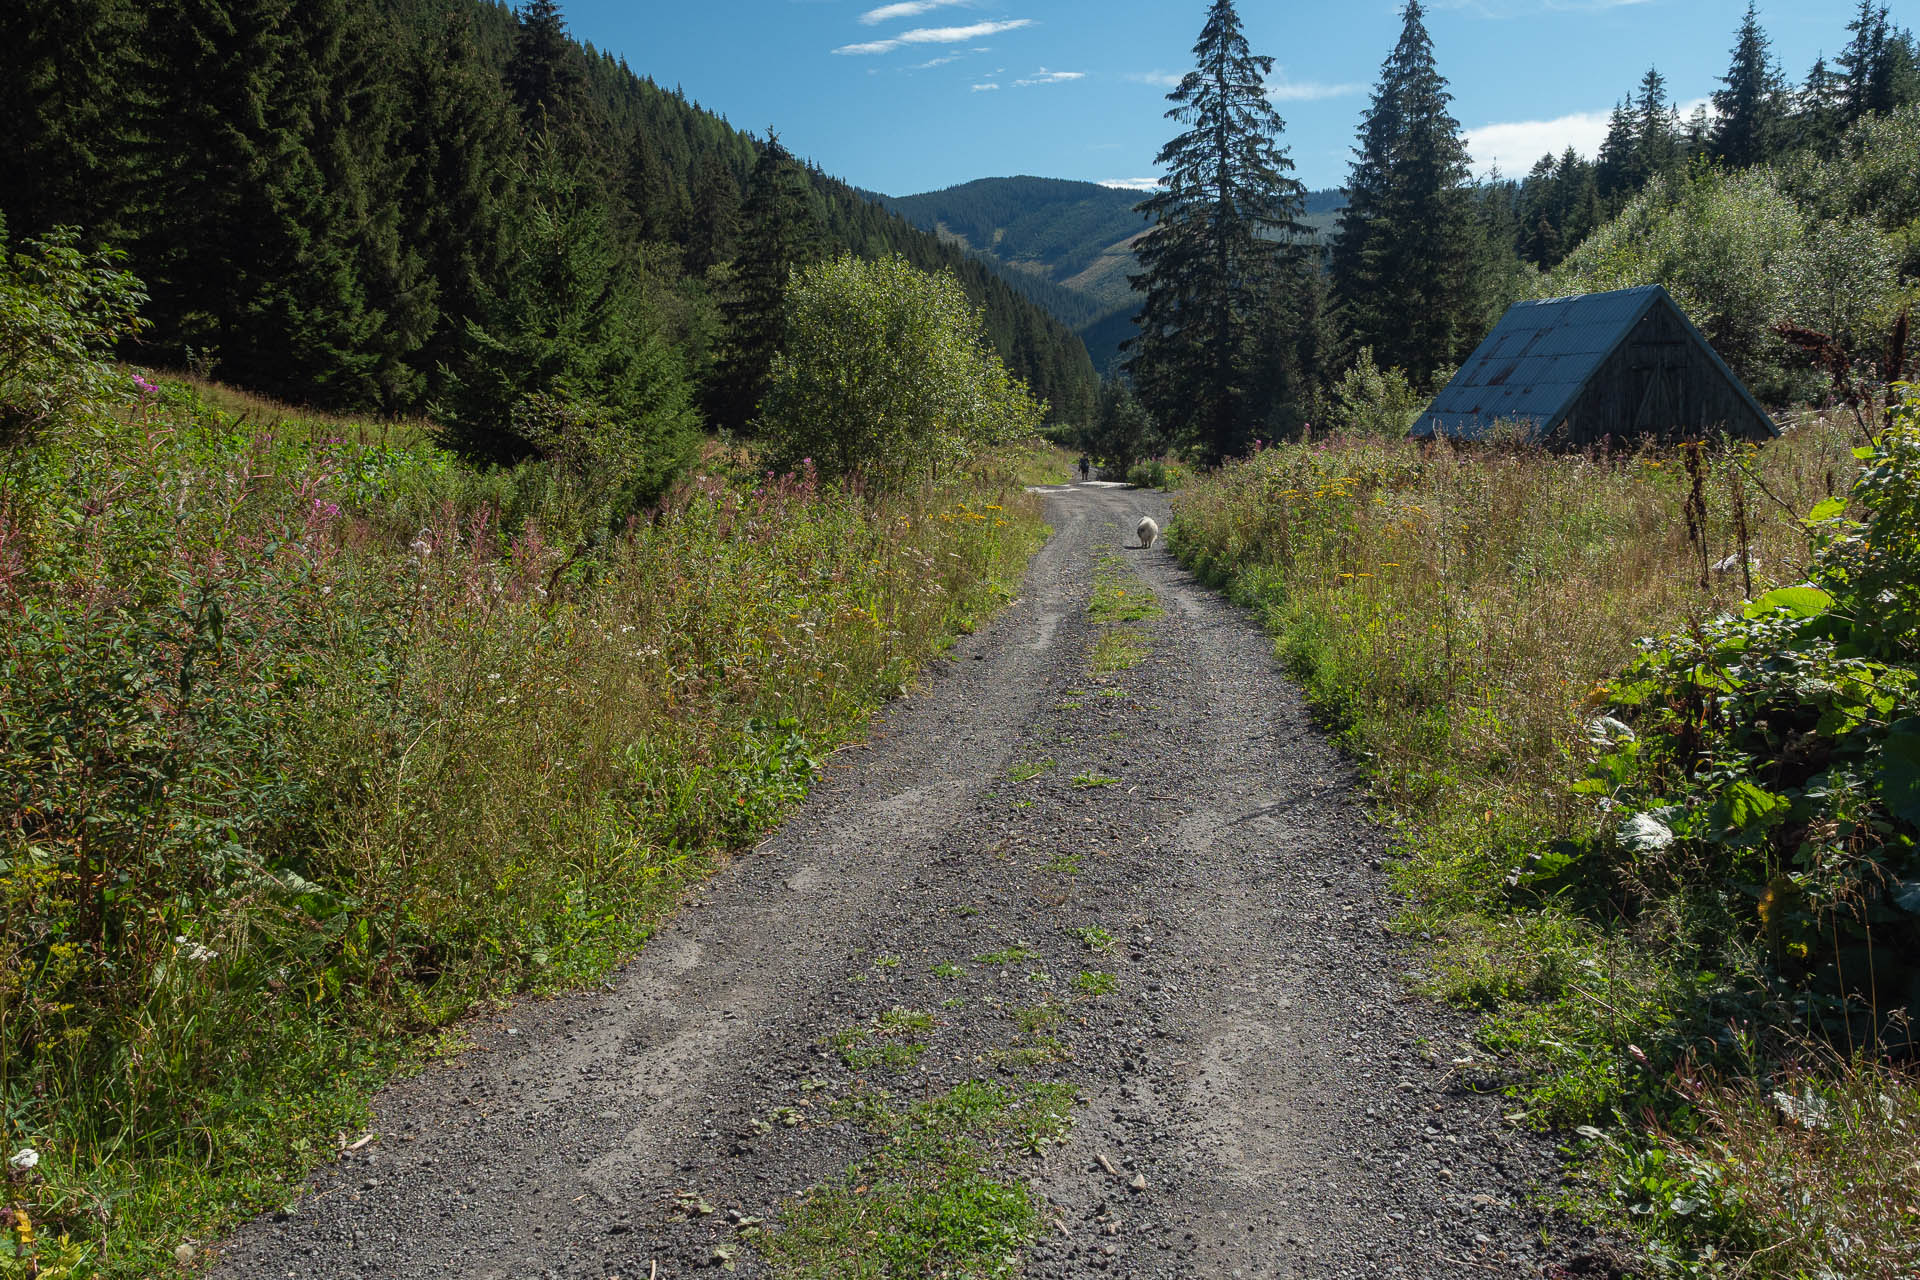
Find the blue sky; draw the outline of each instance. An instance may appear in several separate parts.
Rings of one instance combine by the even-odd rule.
[[[564,7],[574,35],[627,58],[631,66],[759,134],[774,126],[795,153],[860,186],[900,196],[985,177],[1028,174],[1116,183],[1150,179],[1155,155],[1174,127],[1162,118],[1165,90],[1187,66],[1208,0],[570,0]],[[1478,164],[1521,173],[1545,150],[1598,145],[1610,107],[1656,64],[1683,105],[1715,90],[1747,0],[1430,0],[1429,28]],[[1272,87],[1299,177],[1313,188],[1341,184],[1369,87],[1398,36],[1400,6],[1392,0],[1242,0],[1238,6],[1253,50],[1276,60]],[[1801,81],[1816,56],[1840,50],[1855,0],[1760,0],[1761,19],[1791,80]],[[1895,23],[1912,26],[1920,0],[1896,0]]]

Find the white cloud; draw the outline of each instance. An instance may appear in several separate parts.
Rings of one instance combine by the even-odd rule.
[[[1291,82],[1282,80],[1268,84],[1267,97],[1275,102],[1318,101],[1366,93],[1368,86],[1360,83]]]
[[[970,4],[973,0],[904,0],[898,3],[890,3],[863,13],[858,20],[862,25],[874,25],[899,19],[916,17],[943,7]]]
[[[1001,86],[997,83],[990,83],[978,83],[971,85],[971,91],[975,92],[998,91]]]
[[[1575,113],[1547,120],[1497,123],[1465,131],[1464,139],[1477,174],[1484,175],[1496,167],[1508,178],[1522,178],[1543,155],[1560,155],[1569,147],[1590,160],[1597,156],[1608,130],[1612,114],[1610,110]],[[1678,104],[1678,113],[1684,123],[1698,107],[1710,104],[1708,99],[1697,99]]]
[[[1477,173],[1484,174],[1496,167],[1509,177],[1523,177],[1544,154],[1558,155],[1570,146],[1582,155],[1593,157],[1607,133],[1611,110],[1570,114],[1548,120],[1497,123],[1466,131],[1464,140]]]
[[[1125,78],[1130,81],[1162,88],[1175,88],[1184,80],[1183,74],[1156,70],[1143,73],[1130,73]]]
[[[846,55],[884,54],[903,47],[922,44],[961,43],[1034,25],[1032,19],[1012,19],[986,22],[961,27],[921,28],[909,30],[889,39],[845,45],[832,50],[835,54]]]
[[[926,70],[949,64],[958,60],[962,55],[954,54],[934,58],[918,64],[913,64],[905,69],[911,71]]]
[[[1085,78],[1086,72],[1071,72],[1049,71],[1042,66],[1032,77],[1017,79],[1013,83],[1018,87],[1072,82]]]
[[[1152,191],[1160,189],[1162,184],[1158,178],[1148,178],[1102,179],[1098,185],[1112,188],[1137,191]]]

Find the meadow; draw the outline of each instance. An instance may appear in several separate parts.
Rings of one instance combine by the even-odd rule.
[[[657,505],[611,523],[592,472],[544,462],[476,471],[436,447],[426,427],[323,417],[186,379],[103,374],[30,441],[8,449],[0,479],[0,791],[16,799],[0,818],[0,1138],[9,1156],[0,1276],[149,1276],[191,1256],[225,1224],[293,1199],[301,1173],[352,1137],[378,1082],[459,1043],[458,1019],[496,1002],[591,982],[638,948],[687,887],[758,838],[804,797],[822,762],[945,646],[1008,598],[1044,528],[1021,483],[1058,465],[1052,454],[1009,454],[885,495],[757,469],[745,451],[715,443]]]
[[[1896,1063],[1911,1053],[1915,813],[1904,757],[1915,722],[1914,542],[1920,408],[1910,399],[1899,427],[1844,411],[1798,416],[1779,441],[1618,455],[1557,455],[1518,443],[1425,449],[1388,434],[1349,433],[1280,444],[1190,482],[1177,496],[1171,546],[1186,563],[1261,615],[1314,706],[1367,773],[1379,816],[1395,830],[1403,932],[1423,946],[1427,990],[1482,1013],[1479,1054],[1459,1067],[1473,1086],[1511,1091],[1513,1121],[1566,1133],[1580,1175],[1564,1196],[1576,1211],[1632,1233],[1657,1274],[1907,1276],[1920,1261],[1920,1085]]]

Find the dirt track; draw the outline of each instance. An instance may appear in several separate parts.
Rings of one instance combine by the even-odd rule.
[[[1460,1020],[1406,992],[1412,954],[1387,934],[1382,835],[1358,807],[1349,768],[1315,731],[1255,624],[1195,583],[1162,548],[1122,551],[1140,514],[1168,517],[1160,496],[1079,486],[1048,499],[1055,535],[1033,563],[1022,598],[884,715],[867,747],[839,754],[807,806],[758,852],[734,860],[606,989],[519,1009],[473,1027],[476,1050],[390,1090],[379,1103],[378,1139],[318,1175],[296,1211],[249,1225],[219,1250],[218,1276],[632,1280],[704,1272],[729,1247],[743,1276],[765,1273],[752,1247],[732,1247],[734,1213],[776,1221],[780,1202],[840,1173],[873,1143],[802,1088],[849,1081],[822,1039],[895,1006],[942,1010],[924,1057],[887,1086],[908,1099],[1004,1072],[992,1051],[1023,1042],[1009,1012],[1038,991],[1069,1006],[1054,1060],[1023,1075],[1071,1081],[1080,1099],[1070,1140],[1015,1167],[1047,1201],[1048,1233],[1024,1255],[1027,1276],[1537,1276],[1552,1262],[1529,1198],[1558,1175],[1549,1147],[1500,1119],[1500,1099],[1467,1092],[1455,1060],[1470,1056]],[[1097,562],[1115,555],[1157,593],[1166,615],[1136,623],[1153,650],[1137,667],[1100,682],[1087,671],[1096,626],[1085,612]],[[1112,995],[1075,999],[1065,979],[1096,965],[1119,975]],[[1094,958],[1075,928],[1109,930],[1116,946]],[[1003,966],[972,959],[1017,944],[1032,954]],[[685,1191],[717,1209],[690,1217],[675,1209]],[[1047,760],[1055,767],[1016,784],[1014,765]]]

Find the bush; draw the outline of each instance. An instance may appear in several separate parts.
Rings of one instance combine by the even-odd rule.
[[[828,481],[858,475],[883,487],[900,488],[940,473],[991,445],[1035,434],[1046,412],[988,348],[980,316],[953,275],[921,273],[897,256],[868,262],[848,254],[797,273],[787,295],[786,348],[777,355],[760,425],[777,465],[798,466],[808,459]]]
[[[78,232],[65,227],[43,239],[27,242],[25,251],[7,254],[4,222],[0,220],[0,447],[50,424],[76,405],[112,398],[123,382],[109,360],[113,345],[144,327],[137,314],[146,297],[138,280],[120,266],[126,256],[108,251],[88,255],[78,248]]]
[[[1920,1017],[1920,428],[1920,395],[1910,395],[1892,427],[1860,453],[1864,466],[1851,494],[1860,519],[1847,518],[1841,498],[1821,502],[1808,522],[1815,546],[1807,582],[1766,593],[1737,612],[1653,643],[1605,691],[1606,730],[1620,739],[1579,790],[1609,797],[1623,815],[1611,848],[1624,875],[1654,891],[1711,893],[1762,947],[1778,980],[1853,1003],[1832,1013],[1885,1017],[1900,1040]]]
[[[1336,381],[1331,390],[1324,425],[1333,431],[1349,435],[1400,439],[1405,438],[1427,401],[1399,368],[1378,369],[1371,348],[1361,347],[1353,366]]]
[[[1191,474],[1188,468],[1177,462],[1172,462],[1162,459],[1151,459],[1133,465],[1126,473],[1126,481],[1138,487],[1171,491],[1179,489],[1186,483]]]

